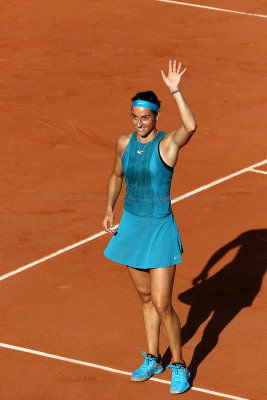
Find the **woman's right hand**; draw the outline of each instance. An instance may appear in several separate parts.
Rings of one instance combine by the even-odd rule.
[[[116,231],[117,227],[113,227],[114,215],[115,214],[111,211],[107,211],[102,222],[102,225],[105,231],[109,233],[114,233]]]

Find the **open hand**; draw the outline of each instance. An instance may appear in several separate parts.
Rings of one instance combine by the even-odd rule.
[[[181,68],[181,62],[179,62],[177,70],[176,67],[176,61],[175,59],[172,66],[172,60],[169,60],[169,69],[167,78],[163,70],[161,70],[162,77],[165,83],[171,91],[178,89],[180,81],[182,76],[186,70],[186,68],[184,68],[182,72],[180,72]]]

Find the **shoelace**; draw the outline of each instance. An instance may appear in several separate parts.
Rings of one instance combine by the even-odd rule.
[[[177,375],[177,378],[180,379],[184,379],[186,376],[186,367],[185,367],[181,365],[169,365],[171,366],[167,366],[167,368],[170,368],[173,375]]]
[[[155,359],[154,358],[150,358],[145,352],[146,351],[142,351],[142,355],[146,356],[145,357],[145,359],[143,365],[143,366],[147,366],[149,369],[150,367],[150,369],[155,367],[155,363],[157,363]]]

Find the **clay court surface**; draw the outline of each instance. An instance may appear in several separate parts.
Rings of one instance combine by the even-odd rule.
[[[166,70],[169,58],[180,60],[187,70],[182,79],[181,88],[196,117],[198,128],[188,145],[181,149],[172,182],[171,197],[174,201],[172,207],[184,247],[183,262],[177,266],[172,302],[183,326],[183,354],[193,376],[193,388],[180,396],[184,399],[266,399],[264,347],[266,319],[266,282],[263,278],[267,262],[267,224],[266,211],[267,189],[266,130],[267,82],[266,68],[267,10],[266,1],[243,0],[191,1],[189,3],[248,13],[242,14],[150,0],[127,1],[51,0],[2,0],[0,7],[1,34],[0,47],[1,191],[1,211],[2,217],[0,279],[1,290],[0,377],[1,400],[165,399],[173,397],[169,393],[170,370],[166,370],[154,380],[132,384],[129,374],[143,362],[142,350],[147,351],[140,303],[125,267],[104,258],[103,251],[111,237],[102,231],[107,183],[113,166],[114,147],[118,134],[132,132],[129,99],[139,90],[154,90],[163,102],[158,129],[169,131],[181,126],[175,104],[161,78],[160,69]],[[115,224],[120,223],[125,185],[115,208]],[[170,362],[167,343],[161,332],[160,351],[166,363]],[[207,273],[202,283],[193,286],[193,281],[204,269]]]

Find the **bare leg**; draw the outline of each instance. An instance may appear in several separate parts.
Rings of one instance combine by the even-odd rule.
[[[130,276],[137,291],[141,301],[145,330],[147,340],[148,348],[148,353],[158,356],[159,348],[160,318],[152,302],[151,295],[151,282],[149,270],[140,270],[129,267],[127,267]]]
[[[174,264],[173,266],[165,268],[156,268],[150,270],[151,284],[151,293],[152,301],[159,316],[164,333],[172,354],[172,362],[183,362],[181,343],[181,327],[179,319],[172,305],[172,290],[176,267]]]

